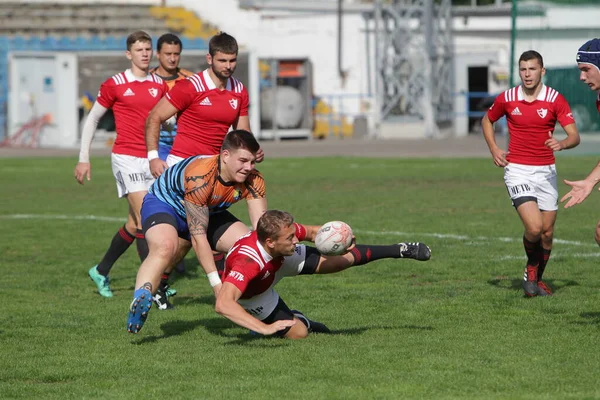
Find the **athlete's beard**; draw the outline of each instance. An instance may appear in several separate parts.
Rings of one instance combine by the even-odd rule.
[[[230,75],[233,75],[234,69],[230,70],[230,72],[229,76],[226,76],[217,71],[214,67],[211,66],[211,68],[213,72],[218,79],[223,82],[226,82],[228,78],[232,76]]]

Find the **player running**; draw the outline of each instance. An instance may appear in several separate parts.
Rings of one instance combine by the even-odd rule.
[[[91,109],[83,126],[79,159],[74,172],[76,180],[83,185],[85,179],[91,180],[91,164],[89,158],[90,146],[99,121],[110,107],[114,112],[117,136],[112,149],[111,160],[112,169],[117,185],[118,196],[127,198],[129,206],[127,222],[114,236],[109,247],[102,260],[87,272],[96,285],[100,294],[105,297],[113,297],[109,284],[109,272],[116,261],[130,246],[135,239],[141,260],[146,257],[148,250],[141,228],[140,211],[143,199],[154,179],[149,168],[144,137],[144,126],[147,115],[168,90],[167,84],[159,77],[148,72],[152,54],[152,45],[150,36],[144,32],[138,31],[128,36],[126,56],[131,62],[131,68],[108,79],[101,85],[97,99]]]
[[[558,193],[554,152],[572,148],[579,144],[580,138],[569,105],[563,96],[555,90],[543,84],[542,79],[545,73],[542,56],[538,52],[531,50],[523,53],[519,59],[519,73],[522,84],[506,91],[498,96],[482,120],[483,133],[496,166],[504,168],[504,181],[513,204],[524,226],[523,242],[527,259],[523,284],[523,289],[527,297],[552,295],[551,289],[543,282],[542,278],[552,250],[554,227],[556,221]],[[493,123],[503,116],[507,116],[510,139],[507,153],[496,144]],[[559,142],[553,135],[554,128],[558,121],[568,136]]]

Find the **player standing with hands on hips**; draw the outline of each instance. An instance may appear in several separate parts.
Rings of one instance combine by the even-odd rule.
[[[555,90],[541,83],[545,70],[542,56],[536,51],[530,50],[523,53],[519,59],[519,74],[522,84],[506,91],[498,96],[482,120],[483,134],[496,166],[504,168],[504,180],[513,204],[524,226],[523,242],[527,259],[523,284],[523,289],[527,297],[552,295],[551,289],[541,280],[552,250],[554,228],[558,206],[557,178],[554,152],[575,147],[579,144],[580,139],[570,107],[565,98]],[[503,116],[507,117],[510,140],[507,153],[495,143],[493,123]],[[562,126],[567,135],[565,139],[559,141],[552,135],[557,121]]]

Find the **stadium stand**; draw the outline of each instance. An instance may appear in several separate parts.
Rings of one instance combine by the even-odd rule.
[[[188,38],[208,38],[218,31],[214,26],[203,21],[193,12],[181,7],[154,7],[125,3],[121,4],[83,3],[28,3],[26,7],[22,3],[8,1],[0,4],[0,35],[53,36],[88,36],[92,35],[113,36],[121,36],[126,35],[136,30],[143,30],[154,36],[159,35],[167,31],[182,35]]]
[[[105,51],[124,51],[127,35],[136,30],[144,30],[156,39],[167,31],[180,35],[185,49],[205,50],[209,46],[206,39],[218,31],[214,26],[203,21],[194,13],[179,7],[153,7],[149,5],[126,3],[67,3],[45,2],[23,4],[19,1],[2,1],[0,3],[0,142],[7,137],[6,127],[8,88],[8,62],[9,54],[14,51],[63,51],[82,52]],[[82,59],[82,67],[92,72],[85,81],[97,85],[92,89],[83,84],[82,91],[92,90],[95,94],[98,83],[90,77],[101,74],[105,78],[106,68],[101,72],[94,71],[94,58]]]

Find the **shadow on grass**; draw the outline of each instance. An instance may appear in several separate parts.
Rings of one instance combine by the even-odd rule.
[[[196,305],[201,304],[214,306],[215,302],[215,299],[214,295],[194,296],[179,296],[179,295],[173,298],[172,297],[172,302],[175,307],[186,305]]]
[[[521,279],[513,279],[505,277],[502,277],[494,279],[488,280],[488,284],[501,288],[509,290],[522,290],[523,280]],[[553,293],[557,292],[564,288],[572,286],[579,286],[578,282],[573,280],[547,279],[542,280],[550,287]]]
[[[600,325],[600,312],[585,312],[580,314],[580,317],[584,319],[584,321],[575,321],[574,324],[581,325]]]
[[[210,327],[216,325],[230,328],[231,324],[230,322],[221,318],[212,318],[208,319],[203,319],[194,321],[184,320],[175,320],[166,322],[161,324],[160,328],[164,333],[161,335],[148,336],[141,339],[132,341],[132,344],[142,345],[149,343],[154,343],[160,340],[174,336],[178,336],[186,332],[192,331],[201,326],[206,328],[207,330],[211,331]]]

